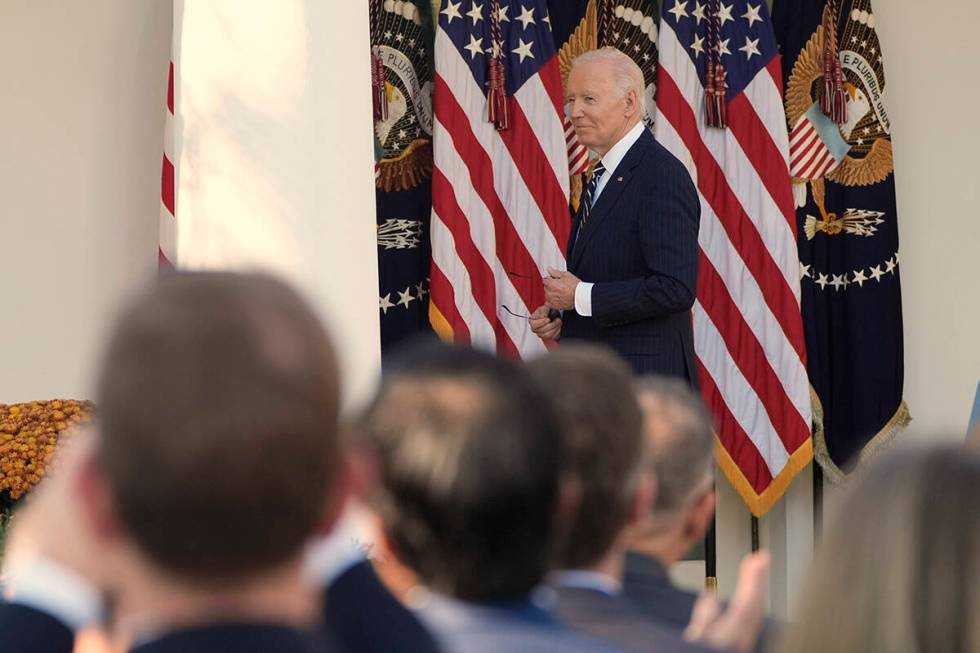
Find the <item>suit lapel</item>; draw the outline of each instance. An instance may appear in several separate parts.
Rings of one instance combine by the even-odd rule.
[[[624,190],[629,184],[634,168],[638,165],[653,136],[645,128],[640,137],[629,150],[615,170],[611,172],[608,180],[591,211],[584,227],[579,227],[578,233],[571,252],[569,270],[574,272],[578,265],[592,237],[601,226],[602,222],[612,210]],[[573,226],[577,227],[581,216],[581,209]]]

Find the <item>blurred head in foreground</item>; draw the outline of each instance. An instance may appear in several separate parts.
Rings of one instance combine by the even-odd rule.
[[[647,464],[657,480],[656,499],[646,521],[640,523],[631,535],[631,548],[656,558],[667,567],[680,559],[702,538],[710,527],[715,505],[715,495],[713,487],[713,457],[714,439],[710,417],[702,401],[686,383],[670,378],[649,376],[636,380],[635,388],[643,416]]]
[[[641,413],[633,392],[631,370],[613,351],[597,345],[569,343],[527,365],[539,385],[551,388],[565,443],[565,472],[577,482],[578,498],[567,534],[558,548],[558,565],[565,569],[589,569],[617,551],[622,554],[624,529],[638,517],[638,508],[647,509],[653,492],[652,481],[644,472],[643,459],[644,449]]]
[[[411,349],[386,368],[386,376],[377,396],[359,421],[359,436],[376,451],[380,484],[375,501],[394,553],[416,571],[423,583],[434,590],[467,601],[499,601],[523,598],[541,581],[547,571],[552,554],[559,497],[561,442],[556,421],[547,398],[521,365],[473,350],[428,342]]]
[[[339,461],[338,436],[339,377],[333,348],[318,318],[296,292],[276,279],[258,274],[182,273],[169,276],[127,304],[113,330],[99,377],[97,403],[101,437],[99,457],[108,499],[95,503],[97,516],[125,536],[154,569],[187,582],[220,585],[270,573],[297,560],[308,537],[328,522]]]
[[[959,447],[941,447],[893,452],[865,473],[846,494],[826,529],[803,591],[796,627],[787,629],[779,650],[796,653],[876,653],[895,652],[966,653],[980,650],[980,517],[980,455]]]

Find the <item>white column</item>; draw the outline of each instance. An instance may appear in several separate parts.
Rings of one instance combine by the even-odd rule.
[[[380,366],[375,215],[367,6],[363,3],[310,0],[279,0],[274,3],[225,0],[186,3],[177,0],[175,18],[178,31],[176,121],[178,135],[177,263],[180,268],[260,268],[275,271],[298,284],[321,312],[339,342],[348,401],[366,395]]]

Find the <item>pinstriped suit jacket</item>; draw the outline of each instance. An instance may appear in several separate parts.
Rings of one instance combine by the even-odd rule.
[[[697,387],[691,309],[695,298],[698,255],[699,202],[695,186],[683,165],[645,130],[610,177],[582,227],[581,210],[574,216],[567,254],[568,270],[585,282],[593,282],[591,318],[565,310],[561,338],[589,340],[609,346],[626,359],[637,373],[656,373],[684,378]]]

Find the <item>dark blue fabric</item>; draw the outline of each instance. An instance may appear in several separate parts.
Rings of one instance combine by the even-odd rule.
[[[428,317],[428,279],[431,262],[429,229],[431,210],[431,180],[427,179],[415,187],[408,190],[376,191],[376,214],[378,228],[379,312],[382,356],[386,357],[397,349],[396,345],[421,333],[431,332]]]
[[[368,561],[362,561],[345,571],[327,588],[325,606],[325,623],[338,640],[351,652],[384,653],[395,651],[402,653],[435,653],[438,649],[434,639],[414,615],[395,598],[380,581]]]
[[[812,239],[806,236],[804,226],[809,218],[823,218],[809,183],[805,205],[797,209],[799,257],[802,265],[801,294],[809,378],[823,409],[824,440],[832,463],[843,469],[889,422],[901,406],[904,380],[902,311],[898,261],[898,231],[894,171],[889,167],[882,181],[861,185],[846,185],[825,177],[818,181],[824,185],[824,210],[836,219],[856,210],[881,212],[881,221],[870,235],[816,231]],[[788,94],[794,66],[821,23],[825,0],[776,0],[773,7],[773,27],[783,55],[782,74]],[[853,21],[852,8],[871,11],[871,5],[844,0],[839,5],[838,37],[841,51],[855,50],[870,61],[877,85],[885,87],[877,32]],[[849,155],[859,162],[865,161],[868,142],[892,140],[872,110],[852,130]],[[860,77],[844,68],[845,81],[867,96],[871,95]],[[821,75],[808,89],[814,102],[823,83]]]
[[[134,653],[339,653],[338,648],[329,646],[321,637],[281,625],[252,623],[229,623],[210,625],[173,632],[130,649]]]
[[[623,356],[637,373],[656,373],[683,378],[697,386],[691,308],[695,299],[698,258],[697,238],[700,210],[696,189],[684,166],[645,130],[610,176],[579,234],[580,211],[572,225],[577,237],[567,253],[569,270],[583,281],[592,283],[592,317],[581,317],[571,310],[564,312],[561,339],[583,339],[607,345]]]
[[[619,650],[604,642],[582,636],[555,619],[552,614],[530,600],[490,604],[469,603],[444,597],[433,596],[416,612],[437,637],[444,653],[614,653]]]
[[[679,632],[686,627],[690,619],[698,594],[676,587],[671,581],[664,566],[653,557],[631,552],[627,556],[624,572],[623,587],[624,595],[638,605],[643,611],[662,623],[668,624]]]
[[[679,633],[657,621],[623,596],[613,596],[594,589],[566,587],[556,587],[557,600],[554,611],[558,619],[570,627],[590,637],[607,642],[625,651],[668,653],[710,653],[711,649],[684,641]]]
[[[0,653],[71,653],[74,643],[74,633],[62,622],[47,614],[31,608],[15,604],[0,603]]]

